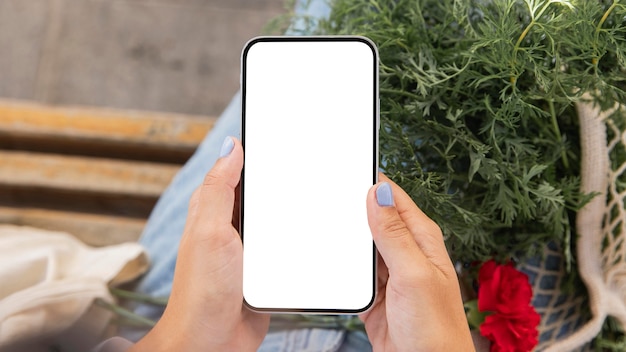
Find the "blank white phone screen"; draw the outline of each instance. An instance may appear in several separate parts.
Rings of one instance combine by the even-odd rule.
[[[245,302],[253,308],[270,311],[359,312],[369,307],[375,295],[375,250],[367,220],[366,207],[367,191],[376,182],[377,166],[377,99],[377,56],[375,46],[368,40],[358,37],[336,38],[258,38],[247,45],[242,54],[242,137],[245,153],[242,192],[243,284]]]

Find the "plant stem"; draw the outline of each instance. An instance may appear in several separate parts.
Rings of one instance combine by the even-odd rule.
[[[344,319],[333,316],[320,316],[298,315],[286,315],[280,314],[278,315],[273,315],[270,324],[270,330],[285,330],[303,328],[312,328],[331,329],[353,331],[365,331],[362,322],[356,317],[352,317],[348,319]]]
[[[536,19],[541,17],[545,11],[552,2],[553,1],[547,1],[546,3],[536,15],[533,13],[533,9],[529,6],[529,10],[532,18],[531,21],[525,28],[519,37],[514,47],[513,52],[513,61],[511,64],[511,68],[513,72],[515,67],[517,54],[519,50],[522,42],[536,22]],[[510,83],[515,83],[518,78],[512,75],[510,78]]]
[[[157,323],[152,320],[136,314],[131,311],[116,305],[99,298],[95,300],[95,304],[111,311],[118,316],[128,320],[139,325],[147,327],[152,327]]]
[[[422,97],[416,94],[407,91],[394,89],[380,88],[379,87],[379,91],[380,93],[391,94],[395,94],[405,96],[405,97],[417,100],[422,99]]]
[[[150,304],[160,306],[166,306],[168,301],[168,297],[155,297],[144,294],[134,292],[120,289],[116,288],[111,288],[110,290],[111,294],[115,296],[120,298],[132,300],[138,302]]]
[[[597,74],[598,64],[600,60],[601,56],[598,51],[597,44],[599,40],[599,35],[602,29],[604,23],[610,14],[617,5],[617,1],[615,0],[603,15],[601,19],[598,23],[595,30],[594,53],[595,54],[592,60],[592,65],[593,63],[595,73]]]
[[[604,23],[608,17],[608,16],[613,10],[617,5],[617,1],[614,0],[612,4],[607,10],[599,22],[596,28],[596,34],[598,34],[601,30]]]
[[[549,111],[551,116],[552,124],[557,141],[562,145],[562,137],[558,123],[553,100],[548,98]],[[569,162],[568,162],[565,149],[563,148],[561,151],[561,157],[563,164],[566,169],[569,169]]]

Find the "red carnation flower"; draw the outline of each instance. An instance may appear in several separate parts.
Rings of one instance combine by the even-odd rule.
[[[478,309],[482,312],[491,312],[480,326],[480,333],[491,341],[491,352],[524,352],[531,351],[538,343],[538,334],[537,327],[540,321],[540,316],[530,303],[533,295],[532,288],[528,281],[527,275],[515,269],[512,263],[501,265],[496,264],[492,259],[481,266],[479,273]]]

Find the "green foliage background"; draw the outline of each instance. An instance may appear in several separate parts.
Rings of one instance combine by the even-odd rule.
[[[574,266],[576,213],[594,194],[580,194],[580,131],[575,105],[587,92],[603,110],[626,101],[626,2],[616,0],[330,0],[331,13],[328,19],[297,16],[293,11],[294,0],[287,0],[286,13],[269,26],[277,35],[296,22],[304,35],[363,35],[373,40],[379,48],[380,62],[381,132],[380,141],[381,166],[443,230],[452,259],[464,263],[481,262],[494,257],[502,261],[512,259],[520,262],[541,252],[546,243],[553,241],[563,250],[569,275],[563,290],[585,295]],[[623,328],[612,319],[608,319],[592,345],[595,350],[622,351],[626,343]],[[626,148],[617,148],[610,154],[613,170],[626,161]],[[626,117],[622,109],[609,116],[622,132],[626,130]],[[620,192],[626,188],[626,175],[622,175],[617,186]]]
[[[605,108],[624,101],[626,80],[626,6],[616,1],[468,0],[335,0],[329,19],[317,22],[317,34],[366,35],[378,45],[380,57],[381,129],[381,164],[386,174],[403,187],[423,210],[441,226],[454,259],[469,262],[494,257],[502,259],[536,254],[547,241],[558,241],[568,254],[573,236],[576,211],[592,196],[579,194],[579,129],[574,103],[586,92],[593,92],[594,100]]]

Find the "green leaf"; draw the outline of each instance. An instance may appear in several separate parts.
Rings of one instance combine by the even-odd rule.
[[[488,312],[481,312],[478,308],[478,300],[470,300],[472,301],[464,302],[464,306],[467,318],[469,324],[471,329],[479,329],[481,324],[485,321],[486,317],[492,313]]]

